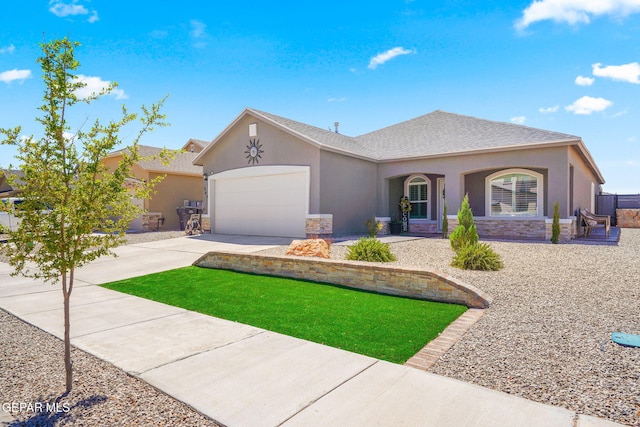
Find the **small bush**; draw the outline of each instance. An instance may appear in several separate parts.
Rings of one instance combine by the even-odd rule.
[[[346,257],[347,260],[351,260],[373,262],[388,262],[395,261],[396,257],[391,252],[388,244],[382,242],[376,238],[361,238],[353,245],[347,247],[348,251]]]
[[[443,210],[442,229],[442,238],[445,239],[448,237],[448,225],[447,210],[446,201],[444,204]]]
[[[368,234],[370,238],[374,238],[376,237],[378,232],[383,231],[381,230],[385,227],[384,226],[380,221],[374,220],[368,220],[365,224],[368,230]]]
[[[488,271],[496,271],[504,267],[499,255],[493,251],[491,247],[485,243],[476,243],[462,246],[456,253],[451,264],[453,266],[462,269]]]
[[[477,230],[474,221],[472,211],[469,204],[468,195],[465,196],[457,215],[459,224],[449,236],[451,245],[454,251],[457,252],[464,246],[477,244],[478,240]]]
[[[556,201],[554,204],[554,209],[552,227],[552,231],[551,242],[556,245],[559,241],[560,231],[560,226],[559,219],[560,221],[559,207],[559,203]]]

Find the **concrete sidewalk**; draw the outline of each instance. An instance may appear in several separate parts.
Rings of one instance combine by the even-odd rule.
[[[79,270],[76,275],[76,288],[71,299],[72,341],[74,345],[131,373],[223,424],[230,426],[420,425],[425,426],[606,426],[615,424],[560,408],[542,404],[470,384],[249,326],[196,313],[101,288],[97,284],[189,265],[201,255],[212,250],[256,251],[273,245],[286,243],[266,239],[224,238],[206,236],[201,238],[180,238],[117,248],[118,258],[103,258]],[[62,296],[59,288],[18,277],[10,277],[11,267],[0,262],[0,307],[58,337],[62,337]]]

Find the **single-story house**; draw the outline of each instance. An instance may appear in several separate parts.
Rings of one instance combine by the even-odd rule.
[[[554,203],[559,202],[563,240],[574,238],[578,230],[576,216],[580,208],[594,210],[595,198],[605,181],[581,137],[508,123],[487,120],[441,111],[437,111],[356,137],[351,137],[248,107],[194,158],[194,165],[202,166],[207,182],[204,203],[214,233],[301,237],[312,236],[343,235],[366,232],[365,222],[376,218],[385,224],[400,217],[399,200],[406,195],[412,204],[409,222],[410,232],[435,233],[441,230],[445,201],[448,212],[449,232],[458,224],[456,214],[464,196],[468,195],[480,236],[518,237],[544,239],[549,237]]]
[[[203,193],[203,171],[201,166],[194,165],[193,161],[198,155],[206,143],[191,138],[183,147],[181,152],[177,153],[175,158],[165,165],[160,159],[147,160],[139,162],[132,167],[130,183],[134,186],[136,180],[148,182],[159,176],[165,177],[155,188],[154,193],[150,199],[142,200],[133,200],[145,210],[145,214],[131,223],[130,230],[179,230],[180,224],[177,209],[185,206],[185,201],[192,206],[201,206]],[[102,160],[112,171],[122,158],[123,149],[111,153]],[[139,148],[141,156],[146,158],[159,155],[163,148],[140,145]]]

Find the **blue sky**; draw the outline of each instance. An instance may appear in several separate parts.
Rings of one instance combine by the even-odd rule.
[[[492,120],[516,123],[581,136],[606,178],[605,192],[640,193],[640,0],[552,0],[526,1],[418,0],[291,2],[162,2],[106,0],[81,0],[23,1],[3,1],[0,29],[0,128],[22,125],[25,135],[42,135],[34,119],[42,102],[43,84],[38,63],[41,42],[66,36],[83,44],[76,52],[81,65],[79,71],[93,89],[111,80],[120,83],[117,92],[71,115],[72,128],[89,121],[116,118],[122,103],[134,112],[169,95],[164,110],[171,125],[147,135],[141,143],[179,149],[190,137],[210,141],[247,106],[327,129],[338,120],[341,133],[356,136],[439,109]],[[14,163],[14,149],[0,145],[0,167]],[[131,140],[131,132],[122,134],[124,143]]]

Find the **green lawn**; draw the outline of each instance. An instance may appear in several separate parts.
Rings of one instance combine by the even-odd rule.
[[[463,306],[410,299],[354,290],[338,286],[277,277],[256,275],[196,267],[187,267],[165,272],[104,284],[106,288],[119,291],[209,315],[235,321],[397,363],[404,363],[467,309]]]

